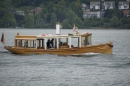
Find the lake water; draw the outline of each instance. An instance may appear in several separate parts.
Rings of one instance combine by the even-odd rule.
[[[91,54],[75,56],[68,56],[46,55],[48,54],[42,55],[16,55],[9,52],[4,49],[2,43],[0,43],[0,86],[130,86],[130,30],[100,30],[92,29],[94,30],[88,29],[87,29],[78,30],[82,33],[85,32],[90,32],[93,34],[92,37],[92,44],[106,43],[107,42],[112,41],[114,46],[113,49],[113,53],[112,55],[100,54]],[[53,29],[48,29],[50,30],[44,29],[0,29],[0,33],[1,35],[3,31],[4,32],[5,40],[6,45],[14,45],[14,37],[17,33],[18,32],[23,35],[38,35],[44,33],[48,33],[55,34],[55,30]],[[72,30],[63,29],[61,34],[73,33]]]

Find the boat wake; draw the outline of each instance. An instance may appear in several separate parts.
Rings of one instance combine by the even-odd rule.
[[[10,51],[0,51],[0,53],[8,53]]]
[[[74,54],[70,56],[79,57],[91,57],[99,55],[101,53],[87,53],[83,54]]]

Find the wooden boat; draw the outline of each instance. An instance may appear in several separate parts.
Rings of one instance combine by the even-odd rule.
[[[92,33],[79,33],[75,26],[74,27],[75,32],[76,30],[76,34],[72,34],[68,33],[67,35],[60,35],[60,26],[58,23],[56,26],[56,35],[44,34],[43,34],[36,36],[19,35],[19,34],[16,35],[14,41],[14,46],[4,46],[5,49],[15,54],[49,54],[66,55],[80,54],[89,53],[99,53],[108,54],[112,54],[112,49],[113,45],[112,42],[102,44],[92,45],[91,40]],[[47,40],[50,40],[48,39],[53,39],[53,47],[48,47]],[[72,41],[74,38],[74,44]],[[64,40],[64,42],[61,41]]]

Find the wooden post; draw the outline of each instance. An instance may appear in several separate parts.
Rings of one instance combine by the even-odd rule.
[[[91,40],[92,36],[91,38],[92,35],[90,35],[90,46],[92,43],[92,38]]]
[[[69,37],[69,48],[71,48],[71,37]]]
[[[16,43],[16,48],[17,46],[17,40],[15,41]]]
[[[34,39],[33,41],[33,49],[34,47]]]
[[[32,43],[31,44],[32,41],[31,39],[30,41],[30,47],[31,49],[31,45]]]
[[[41,40],[39,38],[38,42],[39,40],[39,48],[41,48]]]
[[[44,39],[42,39],[42,48],[44,48]]]
[[[59,38],[57,38],[57,49],[59,49]]]
[[[66,38],[66,42],[68,46],[68,38]]]
[[[79,47],[81,47],[81,43],[82,39],[81,41],[81,35],[79,38]]]
[[[37,38],[35,41],[36,41],[35,44],[36,42],[36,46],[35,46],[37,50]]]
[[[16,38],[14,41],[14,47],[16,47]]]
[[[45,38],[44,41],[44,47],[46,51],[47,48],[47,38]]]
[[[55,38],[53,41],[53,46],[55,49]]]
[[[24,40],[24,46],[26,49],[26,40]]]

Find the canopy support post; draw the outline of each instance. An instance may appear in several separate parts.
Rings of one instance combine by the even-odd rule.
[[[71,48],[71,37],[69,37],[69,48]]]
[[[37,38],[36,40],[36,46],[35,46],[37,50]]]
[[[47,38],[45,38],[44,43],[44,47],[46,51],[47,48]]]
[[[57,49],[59,49],[59,38],[57,38]]]

